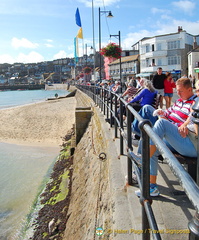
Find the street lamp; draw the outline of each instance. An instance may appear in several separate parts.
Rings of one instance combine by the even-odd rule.
[[[111,12],[112,11],[101,11],[99,7],[99,52],[100,54],[101,44],[101,14],[108,13],[107,17],[112,18],[113,16]],[[100,68],[99,72],[100,76],[100,82],[101,80],[101,73],[102,63],[102,59],[100,55]]]
[[[117,35],[110,35],[111,38],[112,36],[117,38],[118,37],[119,42],[119,46],[121,50],[121,37],[120,32],[119,30]],[[121,61],[121,55],[120,58],[120,65],[119,63],[120,69],[120,81],[122,81],[122,73],[121,64],[122,66]]]

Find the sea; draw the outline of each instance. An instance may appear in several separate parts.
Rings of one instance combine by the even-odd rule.
[[[55,162],[59,154],[60,148],[58,147],[23,146],[15,144],[11,144],[0,142],[0,240],[15,240],[20,239],[21,231],[26,222],[26,218],[31,209],[32,205],[40,191],[43,189]],[[58,96],[66,96],[69,92],[65,90],[26,90],[22,91],[0,91],[0,114],[2,109],[10,108],[33,103],[44,101],[48,98],[51,98],[58,94]]]

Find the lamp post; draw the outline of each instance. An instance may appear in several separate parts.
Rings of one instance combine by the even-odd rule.
[[[119,46],[121,50],[121,35],[119,30],[117,35],[110,35],[110,37],[114,36],[112,37],[118,37],[119,42]],[[120,69],[120,81],[122,81],[122,73],[121,64],[122,66],[121,61],[121,55],[120,58],[120,65],[119,63]]]
[[[100,54],[101,44],[101,14],[106,13],[108,13],[107,17],[111,18],[112,17],[114,16],[112,15],[111,11],[101,11],[99,6],[99,52]],[[101,82],[101,76],[102,78],[101,74],[102,60],[101,55],[100,57],[100,71],[99,69],[100,80]]]

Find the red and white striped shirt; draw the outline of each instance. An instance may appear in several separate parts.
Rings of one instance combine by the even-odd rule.
[[[176,100],[174,104],[169,108],[165,110],[165,117],[167,117],[169,121],[170,121],[179,127],[180,126],[186,121],[190,114],[192,105],[195,101],[196,95],[193,95],[192,97],[187,100],[184,100],[180,99]]]

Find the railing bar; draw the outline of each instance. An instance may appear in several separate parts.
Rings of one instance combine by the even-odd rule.
[[[144,201],[144,206],[147,217],[149,220],[150,229],[153,236],[153,239],[157,240],[161,240],[162,239],[160,235],[161,230],[160,232],[158,229],[158,228],[155,218],[151,205],[149,201]],[[149,232],[149,229],[145,229],[148,230]]]

